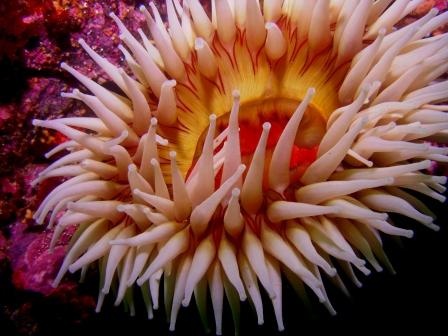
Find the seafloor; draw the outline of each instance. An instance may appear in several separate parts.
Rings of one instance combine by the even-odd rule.
[[[33,127],[30,121],[34,118],[44,119],[72,115],[82,115],[89,113],[82,104],[60,97],[59,93],[78,85],[74,79],[58,67],[63,60],[106,86],[111,85],[107,77],[78,45],[77,40],[81,37],[98,52],[117,64],[122,64],[116,27],[107,14],[113,10],[133,33],[143,24],[143,17],[136,8],[145,1],[137,0],[0,0],[0,335],[89,335],[93,334],[116,335],[155,335],[168,334],[163,310],[157,312],[154,321],[146,321],[143,306],[135,317],[128,317],[121,307],[115,308],[108,301],[102,313],[94,314],[97,286],[97,275],[93,269],[83,284],[78,283],[77,275],[68,277],[59,288],[53,289],[50,284],[62,260],[69,233],[64,236],[53,253],[47,251],[51,232],[33,222],[32,215],[41,200],[58,181],[45,182],[40,188],[31,188],[30,181],[50,162],[44,158],[44,153],[65,139],[58,134]],[[285,288],[284,317],[288,335],[319,333],[325,331],[349,333],[371,331],[386,332],[392,328],[402,332],[424,328],[427,335],[433,330],[446,335],[448,331],[446,303],[448,299],[448,278],[446,274],[448,237],[446,204],[431,204],[438,214],[442,230],[437,233],[416,227],[416,236],[410,240],[385,239],[386,248],[398,274],[376,274],[364,279],[364,289],[351,288],[352,298],[349,300],[330,288],[330,296],[338,313],[337,317],[331,317],[316,303],[305,304],[297,300],[289,287]],[[242,307],[241,335],[252,333],[268,335],[277,334],[275,321],[270,307],[265,307],[265,326],[256,326],[256,317],[246,302]],[[181,311],[176,334],[203,334],[195,309],[191,307]],[[425,1],[406,21],[420,16],[434,5],[445,11],[448,1]],[[224,329],[225,334],[232,334],[230,314],[226,306]]]

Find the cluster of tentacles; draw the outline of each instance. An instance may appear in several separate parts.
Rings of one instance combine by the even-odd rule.
[[[53,286],[57,286],[67,272],[85,271],[96,261],[101,271],[101,286],[97,310],[116,281],[116,306],[123,301],[133,314],[135,284],[140,286],[150,317],[159,304],[159,286],[163,277],[163,301],[173,330],[181,304],[188,305],[193,295],[201,314],[205,314],[208,294],[215,314],[216,332],[220,335],[224,297],[228,300],[237,326],[240,300],[249,299],[254,305],[259,323],[264,323],[260,284],[272,301],[279,329],[283,329],[282,312],[282,274],[296,289],[306,285],[330,311],[334,313],[322,280],[323,274],[343,290],[347,291],[336,270],[344,270],[355,285],[360,286],[356,273],[370,274],[369,266],[380,272],[383,266],[393,269],[383,251],[380,234],[412,237],[412,231],[395,226],[388,213],[399,213],[436,230],[435,215],[415,196],[420,193],[443,202],[446,178],[428,173],[433,162],[448,162],[448,149],[440,145],[448,140],[448,106],[438,104],[448,99],[448,82],[440,77],[448,70],[447,34],[431,36],[431,32],[448,21],[448,13],[437,15],[435,8],[413,23],[395,30],[396,23],[413,10],[421,1],[327,1],[272,0],[258,1],[212,0],[210,16],[197,0],[166,0],[168,30],[155,5],[140,8],[147,18],[149,36],[140,29],[140,43],[114,14],[110,15],[120,28],[123,52],[130,74],[110,63],[80,39],[79,43],[117,85],[121,92],[110,92],[65,63],[61,66],[75,77],[93,94],[82,93],[77,89],[63,96],[83,101],[96,116],[33,121],[35,125],[56,130],[70,139],[47,154],[48,158],[62,151],[68,152],[43,171],[35,182],[62,175],[68,179],[52,190],[35,213],[35,220],[54,229],[52,248],[66,227],[77,225],[77,230]]]

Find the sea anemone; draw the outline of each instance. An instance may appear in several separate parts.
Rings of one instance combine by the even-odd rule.
[[[448,81],[441,76],[448,70],[447,34],[432,36],[433,30],[448,22],[448,13],[439,15],[435,8],[413,23],[397,27],[397,23],[422,1],[278,0],[212,0],[209,14],[198,0],[166,0],[168,22],[164,22],[155,4],[140,8],[148,24],[148,34],[139,29],[139,41],[114,14],[110,15],[119,27],[123,43],[120,47],[127,64],[126,71],[109,62],[81,39],[79,44],[118,86],[114,91],[104,88],[64,62],[61,67],[76,77],[92,94],[83,93],[77,89],[62,96],[83,101],[96,116],[34,121],[34,125],[56,130],[69,138],[46,155],[68,151],[41,173],[35,184],[53,176],[68,178],[48,194],[35,214],[36,221],[55,229],[51,249],[67,226],[79,225],[53,286],[57,286],[67,271],[84,273],[93,262],[99,263],[101,287],[97,307],[98,312],[111,288],[116,288],[116,306],[123,301],[133,314],[135,289],[140,287],[150,318],[159,305],[159,285],[163,279],[165,308],[173,331],[181,305],[189,305],[193,294],[201,316],[205,315],[207,296],[211,299],[217,334],[221,334],[224,297],[228,300],[237,330],[240,302],[248,298],[256,312],[259,324],[264,323],[261,290],[266,292],[272,303],[279,330],[283,330],[282,307],[282,277],[297,289],[306,285],[333,315],[334,311],[322,281],[323,274],[343,290],[347,291],[337,271],[345,272],[355,285],[360,286],[357,271],[367,275],[373,270],[393,269],[382,247],[381,234],[412,237],[413,231],[396,226],[389,214],[404,215],[436,231],[435,216],[416,195],[423,194],[443,203],[446,177],[431,175],[433,162],[448,162],[448,149],[442,146],[448,135],[448,106],[439,104],[448,99]]]

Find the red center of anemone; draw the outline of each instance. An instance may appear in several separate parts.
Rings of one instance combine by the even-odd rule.
[[[262,132],[261,124],[241,120],[239,124],[240,128],[240,140],[241,154],[243,159],[250,159],[255,151]],[[300,178],[304,171],[316,158],[318,145],[309,148],[300,146],[294,144],[291,155],[290,166],[294,180]],[[271,127],[266,147],[267,155],[269,159],[285,127],[288,120],[287,118],[280,118],[278,117],[272,120],[269,120]]]
[[[251,119],[241,118],[239,121],[239,131],[241,158],[243,163],[249,166],[260,139],[262,132],[262,123],[268,121],[271,125],[266,147],[265,162],[265,178],[264,185],[267,186],[267,170],[269,166],[273,152],[288,122],[289,118],[285,116],[280,116],[274,112],[267,120],[264,118]],[[318,144],[312,146],[306,147],[295,143],[292,148],[290,161],[291,183],[297,182],[303,174],[307,167],[316,159]],[[220,185],[222,169],[217,174],[215,180],[216,188]],[[221,124],[221,132],[227,125]],[[221,146],[215,150],[215,154],[223,147]]]
[[[236,127],[238,127],[239,141],[239,148],[234,150],[239,150],[242,163],[247,167],[251,167],[253,158],[262,137],[264,154],[264,165],[258,169],[263,169],[263,185],[265,190],[269,189],[269,178],[272,156],[284,158],[286,148],[277,148],[280,144],[287,147],[290,155],[289,169],[290,177],[289,182],[290,186],[296,186],[308,167],[316,160],[318,147],[326,130],[326,119],[318,108],[310,105],[300,114],[293,118],[301,102],[284,98],[271,98],[259,101],[245,103],[239,107],[237,124],[229,126],[232,111],[222,115],[216,119],[215,139],[220,143],[213,154],[222,158],[222,154],[227,128],[231,127],[233,136]],[[209,127],[201,135],[197,142],[196,152],[190,170],[186,173],[189,175],[200,157]],[[221,181],[222,168],[215,172],[215,186],[220,187]]]
[[[240,139],[241,153],[243,157],[252,156],[258,143],[262,130],[260,125],[254,125],[251,123],[243,121],[244,122],[240,122]],[[294,169],[302,165],[308,166],[310,164],[316,159],[317,145],[310,148],[302,147],[294,145],[292,150],[291,157],[290,168]],[[270,120],[271,126],[267,144],[267,151],[273,151],[281,135],[286,124],[286,120],[275,120],[271,121]]]

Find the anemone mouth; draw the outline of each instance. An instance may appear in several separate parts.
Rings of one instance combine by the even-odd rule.
[[[170,315],[170,329],[174,329],[179,308],[195,297],[201,314],[206,310],[205,292],[209,289],[218,335],[221,331],[224,294],[236,315],[240,300],[250,299],[256,311],[258,322],[263,324],[263,303],[259,288],[266,291],[272,303],[279,330],[283,330],[282,307],[282,274],[293,284],[306,284],[333,315],[334,311],[321,278],[325,273],[346,291],[334,262],[338,262],[356,287],[361,285],[354,269],[368,276],[368,265],[379,272],[383,266],[393,270],[383,250],[379,233],[411,237],[412,231],[398,227],[389,219],[389,213],[399,213],[437,231],[434,214],[408,190],[414,191],[444,202],[446,177],[428,175],[431,161],[448,162],[447,148],[426,143],[437,138],[442,144],[448,142],[447,106],[437,104],[448,99],[447,81],[439,79],[447,69],[446,36],[422,39],[448,19],[432,10],[413,24],[393,32],[392,26],[413,9],[419,1],[289,1],[264,0],[262,12],[260,1],[212,1],[212,20],[197,0],[183,2],[167,0],[169,31],[153,3],[150,12],[142,7],[154,45],[141,30],[141,44],[112,13],[125,46],[121,46],[132,76],[100,57],[81,39],[80,44],[121,88],[125,96],[109,92],[68,65],[62,65],[94,94],[88,95],[76,90],[63,96],[84,101],[98,118],[65,118],[45,121],[35,120],[34,125],[55,129],[71,139],[48,154],[68,149],[70,153],[50,165],[35,182],[54,176],[71,176],[46,197],[34,216],[41,224],[51,212],[49,226],[57,222],[51,246],[68,225],[81,224],[55,281],[56,286],[67,271],[74,272],[99,259],[103,273],[97,311],[115,280],[119,278],[116,305],[124,300],[132,309],[132,285],[142,286],[149,317],[158,305],[160,280],[164,276],[164,299]]]
[[[269,154],[265,161],[269,165],[272,152],[288,122],[301,101],[295,99],[270,97],[265,99],[247,102],[239,107],[238,119],[240,148],[243,163],[249,165],[257,146],[257,144],[263,131],[263,126],[269,123],[270,131],[267,140],[266,149]],[[291,170],[305,169],[315,158],[317,147],[325,134],[326,124],[325,114],[317,107],[313,104],[309,104],[305,111],[295,136],[290,165]],[[223,114],[216,119],[216,130],[217,134],[224,134],[227,132],[231,111]],[[193,167],[201,154],[207,132],[205,129],[198,139],[195,153],[193,157]],[[222,149],[222,144],[214,150],[218,151]],[[299,173],[296,173],[295,181],[297,182]]]
[[[252,102],[248,102],[240,106],[239,113],[240,137],[242,141],[246,139],[247,145],[241,144],[242,155],[254,153],[255,147],[254,142],[258,140],[264,122],[269,122],[272,128],[268,142],[268,148],[275,145],[281,133],[294,112],[301,102],[300,100],[285,98],[268,98]],[[317,146],[322,138],[325,131],[327,121],[326,116],[318,107],[310,103],[305,111],[297,131],[294,143],[297,147],[310,148]],[[222,132],[228,127],[230,112],[223,115],[217,119],[217,128],[218,132]]]

